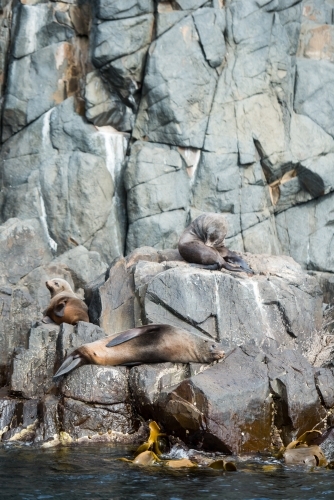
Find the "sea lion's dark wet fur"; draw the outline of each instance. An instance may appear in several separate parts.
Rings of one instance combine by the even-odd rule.
[[[194,362],[203,363],[209,363],[224,357],[224,352],[221,345],[203,336],[192,334],[182,329],[164,324],[153,324],[131,329],[81,346],[68,356],[54,376],[56,378],[69,372],[78,366],[89,364],[108,366],[126,365],[131,366],[146,363],[175,362],[184,363]]]
[[[49,305],[44,312],[44,317],[42,321],[45,323],[54,323],[58,325],[65,322],[73,325],[80,321],[89,322],[88,309],[85,303],[75,294],[67,281],[60,278],[55,278],[46,282],[46,285],[51,294],[51,299]]]
[[[208,269],[224,269],[241,272],[253,273],[245,261],[234,252],[227,249],[224,244],[228,226],[226,219],[222,214],[211,213],[207,213],[199,216],[187,227],[180,237],[178,247],[180,255],[187,261]]]

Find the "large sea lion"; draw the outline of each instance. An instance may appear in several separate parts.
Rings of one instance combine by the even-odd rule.
[[[89,322],[88,311],[87,305],[75,294],[67,281],[60,278],[55,278],[46,282],[46,285],[51,294],[51,300],[47,309],[43,312],[44,316],[42,322],[47,323],[53,322],[59,325],[65,322],[73,325],[80,321]]]
[[[226,269],[230,271],[246,272],[254,274],[254,272],[243,259],[234,252],[227,249],[224,244],[228,226],[226,219],[222,214],[212,213],[205,213],[196,218],[185,230],[180,237],[178,245],[179,252],[184,259],[189,262],[208,269]]]
[[[177,362],[182,363],[196,362],[201,363],[210,363],[223,357],[224,353],[221,345],[205,337],[192,334],[182,329],[165,324],[152,324],[135,328],[99,340],[91,343],[84,344],[69,355],[65,360],[53,378],[55,379],[71,371],[76,367],[86,364],[93,364],[106,366],[125,365],[132,366],[144,363]]]

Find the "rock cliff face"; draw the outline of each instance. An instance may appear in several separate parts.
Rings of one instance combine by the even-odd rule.
[[[173,250],[160,251],[149,247],[145,247],[115,262],[109,271],[85,287],[91,318],[96,318],[100,326],[81,322],[75,327],[63,323],[62,327],[37,323],[30,331],[27,346],[15,349],[9,378],[10,382],[8,393],[1,401],[0,426],[3,441],[25,441],[46,446],[59,444],[64,438],[84,443],[87,439],[117,442],[133,442],[141,436],[140,420],[154,418],[168,431],[192,446],[229,453],[237,453],[269,450],[273,445],[286,444],[299,435],[325,420],[327,410],[334,405],[332,386],[334,379],[332,367],[313,368],[303,355],[315,331],[321,329],[322,313],[322,294],[315,278],[308,275],[289,257],[244,255],[248,262],[258,274],[249,278],[244,274],[194,269]],[[193,363],[187,364],[159,363],[128,368],[86,365],[75,370],[55,385],[51,377],[69,353],[84,343],[91,342],[113,333],[148,322],[168,323],[221,342],[226,350],[226,357],[214,365]]]
[[[226,380],[229,363],[255,358],[248,368],[250,380],[262,380],[263,422],[267,422],[273,407],[268,394],[285,402],[275,407],[276,425],[290,437],[301,428],[288,408],[288,389],[272,375],[277,345],[302,352],[316,330],[321,329],[321,286],[326,304],[334,301],[334,193],[334,101],[334,2],[330,0],[62,0],[0,0],[0,92],[1,134],[0,169],[0,387],[10,384],[10,393],[20,399],[0,399],[0,427],[4,440],[23,435],[36,440],[48,440],[62,429],[77,439],[111,430],[125,434],[136,428],[136,413],[160,419],[173,432],[177,407],[183,416],[202,393],[208,426],[197,420],[194,442],[215,443],[223,449],[232,449],[227,437],[214,430],[225,411],[216,398],[211,382],[198,383],[197,369],[186,367],[145,368],[96,370],[102,385],[114,379],[124,394],[90,401],[75,373],[66,387],[55,393],[50,376],[67,349],[89,336],[109,334],[147,322],[168,322],[217,339],[228,349],[240,344],[253,344],[253,355],[240,348],[224,363],[205,371],[205,378]],[[245,255],[259,275],[252,279],[225,273],[209,273],[189,268],[173,250],[184,227],[199,214],[210,211],[224,213],[229,223],[227,246]],[[79,335],[64,327],[55,330],[35,327],[50,297],[43,283],[56,276],[66,279],[90,304],[91,320],[103,329]],[[157,376],[163,386],[177,389],[162,391],[148,382]],[[276,363],[304,363],[287,355]],[[328,405],[321,396],[321,410],[311,410],[318,417]],[[136,391],[143,391],[143,401],[133,399]],[[319,408],[312,391],[310,407]],[[88,427],[76,427],[71,416]],[[329,380],[332,375],[327,373],[316,380]],[[186,430],[186,420],[177,424]],[[161,407],[169,408],[162,418]]]

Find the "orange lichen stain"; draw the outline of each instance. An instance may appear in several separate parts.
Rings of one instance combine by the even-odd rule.
[[[193,40],[193,35],[192,31],[191,26],[185,25],[180,27],[181,32],[185,43],[191,43]]]
[[[80,81],[87,71],[88,67],[87,61],[88,55],[88,42],[83,36],[75,39],[72,44],[67,42],[59,45],[55,54],[56,67],[61,74],[61,76],[58,81],[58,87],[53,96],[55,104],[59,104],[69,97],[77,95],[80,89],[79,87]],[[77,103],[80,111],[82,107],[82,103]]]
[[[333,60],[334,56],[334,31],[332,26],[326,25],[315,28],[309,32],[311,36],[304,50],[304,55],[311,59],[320,59]]]
[[[305,6],[303,9],[303,16],[308,18],[310,20],[316,21],[316,17],[313,13],[313,16],[312,13],[313,11],[311,6]]]

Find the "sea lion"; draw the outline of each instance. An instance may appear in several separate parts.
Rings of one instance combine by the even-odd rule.
[[[196,218],[185,230],[180,237],[178,245],[179,252],[185,260],[196,265],[209,269],[226,269],[230,271],[245,272],[253,274],[254,272],[243,259],[234,252],[227,249],[224,244],[228,226],[226,219],[222,214],[212,213],[205,213]]]
[[[80,321],[89,322],[88,311],[87,305],[75,294],[67,281],[60,278],[55,278],[46,282],[46,285],[51,294],[51,300],[47,309],[43,312],[44,316],[42,322],[47,323],[53,322],[59,325],[65,322],[73,325]]]
[[[108,365],[112,366],[121,365],[133,366],[144,363],[176,362],[183,363],[195,362],[202,363],[210,363],[223,357],[224,353],[221,345],[203,336],[194,335],[182,329],[165,324],[152,324],[135,328],[81,346],[69,355],[65,360],[53,378],[55,379],[71,371],[75,368],[85,364]]]

